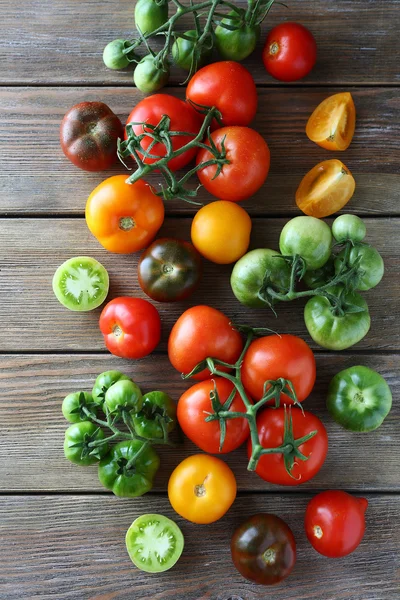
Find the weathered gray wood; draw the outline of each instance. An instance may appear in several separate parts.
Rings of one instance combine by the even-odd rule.
[[[61,414],[61,403],[66,394],[79,390],[90,390],[97,375],[104,370],[118,369],[132,377],[144,391],[159,389],[166,391],[176,400],[192,383],[183,381],[164,355],[153,355],[139,362],[133,362],[106,356],[80,355],[56,356],[48,354],[41,356],[0,356],[0,409],[2,428],[0,439],[0,491],[105,491],[98,481],[96,467],[81,468],[71,464],[63,457],[63,442],[64,432],[68,425]],[[400,356],[359,355],[355,357],[319,353],[317,357],[317,380],[314,390],[304,404],[305,409],[316,413],[326,426],[329,438],[329,450],[327,459],[320,473],[312,480],[295,490],[340,488],[364,491],[400,491],[400,470],[397,453],[400,437],[398,425],[400,409],[397,399],[400,393]],[[330,380],[340,370],[356,364],[361,364],[377,370],[385,377],[391,387],[394,401],[392,410],[380,429],[366,434],[356,434],[344,430],[333,421],[325,406],[327,388]],[[247,461],[245,447],[223,457],[234,471],[240,490],[274,491],[279,488],[246,471]],[[155,482],[155,490],[166,491],[168,479],[174,467],[186,456],[201,451],[186,439],[184,445],[174,449],[160,447],[161,467]]]
[[[252,214],[265,215],[299,214],[294,198],[296,190],[303,176],[318,162],[338,156],[352,172],[357,185],[355,194],[344,211],[373,215],[400,214],[399,127],[397,116],[400,109],[400,101],[397,89],[352,89],[358,114],[355,137],[349,149],[343,153],[328,152],[309,141],[305,134],[305,127],[312,110],[326,97],[338,89],[297,89],[259,89],[259,110],[253,125],[267,140],[271,151],[271,168],[267,181],[258,193],[242,205]],[[0,149],[1,170],[0,175],[0,213],[83,214],[87,197],[94,187],[109,175],[126,172],[121,164],[104,173],[87,173],[76,168],[63,156],[59,142],[59,125],[64,114],[72,105],[84,100],[103,100],[124,120],[141,97],[137,90],[105,88],[7,88],[0,90],[0,133],[2,141]],[[193,206],[174,200],[166,206],[169,213],[193,213]],[[206,202],[214,199],[205,191],[201,191],[200,201]],[[167,91],[184,97],[184,90],[175,88]],[[158,175],[149,179],[154,183],[161,181]]]
[[[128,0],[121,0],[115,4],[102,0],[79,2],[75,0],[28,0],[17,10],[14,0],[1,0],[2,39],[0,46],[0,82],[35,83],[49,82],[56,83],[131,84],[132,72],[118,72],[107,70],[102,61],[102,54],[105,44],[116,38],[130,38],[134,32],[133,12],[135,2]],[[280,84],[266,73],[261,60],[261,50],[268,30],[284,20],[297,21],[310,28],[315,36],[318,47],[318,62],[311,74],[301,83],[400,83],[397,58],[398,2],[394,0],[384,2],[356,0],[338,0],[334,3],[329,0],[290,0],[288,7],[275,6],[264,23],[260,42],[256,52],[245,61],[259,84]],[[187,76],[176,68],[171,81],[180,82]],[[194,27],[188,18],[182,26],[183,30]]]
[[[3,334],[0,340],[0,351],[43,350],[104,350],[103,340],[97,325],[101,308],[87,313],[71,312],[58,303],[52,292],[51,283],[54,272],[61,263],[72,256],[88,255],[97,258],[109,271],[111,282],[109,299],[122,295],[145,296],[137,283],[137,268],[138,254],[121,256],[105,251],[90,233],[83,219],[0,219],[1,272],[0,277],[0,314],[3,325]],[[245,309],[234,297],[229,284],[231,265],[223,266],[204,261],[204,273],[199,289],[187,301],[170,304],[157,304],[163,323],[163,341],[158,349],[164,349],[171,326],[187,307],[197,304],[209,304],[223,311],[236,322],[269,327],[282,332],[290,332],[301,336],[311,343],[302,318],[302,302],[284,303],[278,307],[279,319],[266,309],[259,310]],[[386,273],[380,285],[365,294],[372,317],[371,331],[354,349],[369,349],[373,351],[399,349],[399,271],[398,219],[387,220],[367,219],[368,236],[366,240],[379,249],[385,261]],[[286,221],[282,219],[254,219],[251,246],[277,248],[280,231]],[[160,230],[160,235],[190,239],[190,219],[168,219]]]
[[[353,554],[341,559],[328,559],[316,553],[307,541],[303,527],[304,512],[310,496],[294,495],[251,494],[239,497],[225,517],[217,523],[206,526],[192,524],[178,517],[171,508],[166,496],[147,495],[143,498],[128,500],[97,496],[33,497],[4,497],[0,499],[2,551],[0,566],[0,593],[2,600],[17,600],[32,598],[66,600],[261,600],[271,597],[277,600],[390,600],[398,597],[400,541],[396,524],[400,516],[399,496],[367,495],[369,503],[366,516],[366,533],[361,544]],[[229,547],[233,531],[245,518],[258,512],[272,512],[284,519],[292,529],[297,543],[297,564],[288,579],[273,588],[258,586],[242,578],[232,564]],[[177,521],[185,537],[185,548],[180,560],[171,571],[155,575],[143,573],[133,566],[126,551],[124,539],[126,531],[136,517],[149,511],[163,514]]]

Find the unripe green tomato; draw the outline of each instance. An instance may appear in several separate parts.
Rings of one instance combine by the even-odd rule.
[[[64,449],[64,456],[70,461],[81,466],[88,466],[96,463],[108,452],[109,448],[107,442],[93,449],[92,453],[87,451],[87,445],[92,441],[98,441],[103,440],[105,436],[103,431],[95,424],[89,421],[84,421],[72,424],[65,432]]]
[[[382,258],[378,251],[372,246],[364,245],[355,245],[350,251],[348,259],[348,266],[352,268],[357,260],[358,264],[358,277],[357,284],[355,289],[366,291],[375,287],[381,280],[384,274],[384,263]],[[343,261],[345,256],[345,250],[342,250],[338,255],[334,263],[336,275],[341,270]]]
[[[332,225],[332,233],[337,242],[344,242],[348,240],[355,242],[361,242],[365,238],[366,232],[366,227],[363,221],[355,215],[348,214],[344,214],[335,219]]]
[[[223,27],[224,23],[231,26],[235,26],[235,21],[226,17],[217,27],[215,31],[216,47],[221,57],[226,60],[242,61],[253,52],[259,39],[261,30],[260,25],[251,26],[244,24],[238,29],[233,31]],[[237,15],[237,11],[231,11],[229,15]]]
[[[135,23],[138,30],[143,34],[151,33],[167,22],[168,18],[168,3],[166,2],[158,6],[154,0],[138,0],[138,1],[135,7]]]
[[[154,57],[150,54],[144,57],[138,64],[135,69],[133,77],[134,83],[137,88],[144,93],[153,93],[160,89],[168,82],[170,71],[168,66],[166,72],[156,67]]]
[[[120,380],[109,388],[105,395],[105,404],[110,411],[113,412],[120,408],[124,408],[130,411],[138,412],[141,408],[143,403],[141,390],[133,381],[127,380]]]
[[[121,39],[116,39],[105,46],[103,53],[103,59],[104,63],[109,69],[118,70],[126,68],[130,63],[127,57],[123,52],[125,48],[125,41]]]
[[[80,410],[82,406],[81,399],[81,394],[83,394],[83,403],[89,405],[93,404],[93,398],[91,393],[87,392],[75,392],[67,395],[64,399],[62,405],[62,412],[65,419],[71,423],[76,423],[82,421],[86,421],[88,418],[84,411]]]
[[[178,37],[175,41],[172,47],[172,56],[176,65],[187,71],[190,71],[192,62],[194,46],[198,38],[197,32],[194,30],[184,31],[184,35],[191,38],[191,41],[182,37]],[[202,47],[201,53],[197,65],[198,68],[202,67],[212,55],[212,47],[210,48]]]

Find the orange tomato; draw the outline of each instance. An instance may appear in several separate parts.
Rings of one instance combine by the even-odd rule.
[[[325,149],[343,151],[347,149],[351,142],[354,134],[356,115],[355,107],[352,96],[349,92],[343,92],[329,97],[322,101],[313,112],[308,121],[306,128],[306,133],[309,139]]]
[[[201,254],[210,261],[220,264],[229,264],[238,260],[248,249],[252,224],[248,213],[240,206],[230,201],[216,201],[202,207],[196,214],[192,222],[191,233],[192,243]]]
[[[318,164],[305,175],[298,188],[295,197],[297,206],[307,215],[319,218],[323,218],[333,214],[344,207],[354,194],[355,188],[355,180],[345,165],[340,161],[336,159],[331,159]]]
[[[197,454],[184,459],[175,469],[171,475],[168,485],[168,494],[171,505],[179,515],[192,522],[202,524],[207,524],[218,520],[225,514],[235,500],[237,488],[234,475],[230,468],[221,459],[205,454]]]
[[[142,179],[133,184],[126,183],[126,175],[116,175],[105,180],[93,190],[87,201],[85,214],[88,227],[91,232],[106,249],[112,252],[123,254],[135,252],[143,249],[153,240],[162,224],[164,219],[164,206],[160,197],[156,196],[153,188]]]

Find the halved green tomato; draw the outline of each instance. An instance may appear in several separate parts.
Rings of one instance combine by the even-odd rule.
[[[54,293],[61,304],[72,311],[88,311],[96,308],[102,304],[107,297],[109,286],[109,277],[107,272],[103,265],[93,258],[83,256],[71,258],[58,267],[54,275],[52,284]]]
[[[182,553],[184,545],[184,538],[180,529],[176,523],[163,515],[157,514],[144,514],[136,519],[129,528],[126,535],[126,544],[127,550],[132,561],[137,567],[143,571],[151,573],[156,573],[165,571],[173,567],[180,557]]]

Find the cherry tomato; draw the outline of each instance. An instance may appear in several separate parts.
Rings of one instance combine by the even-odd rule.
[[[244,357],[241,371],[243,384],[253,398],[259,400],[263,396],[264,384],[267,380],[274,380],[281,378],[290,380],[294,387],[298,400],[301,402],[307,398],[314,387],[316,376],[316,365],[314,355],[312,351],[305,341],[298,337],[288,334],[280,335],[273,335],[259,338],[251,343]],[[294,403],[286,394],[281,394],[281,401],[288,405]]]
[[[156,308],[146,300],[129,297],[118,297],[109,302],[104,308],[100,316],[99,324],[106,346],[111,353],[122,358],[133,359],[141,358],[151,353],[159,343],[161,335],[161,322],[159,314]]]
[[[197,171],[200,182],[211,194],[223,200],[227,200],[236,202],[247,199],[256,193],[266,180],[269,171],[270,161],[270,152],[267,144],[260,134],[251,128],[245,127],[232,126],[219,129],[211,133],[211,138],[219,151],[224,146],[229,164],[223,165],[220,173],[216,177],[217,165],[211,165]],[[207,162],[213,158],[213,154],[204,148],[199,150],[196,160],[197,165]],[[210,145],[208,140],[205,145]]]
[[[314,548],[322,555],[333,558],[346,556],[357,548],[363,538],[365,530],[365,513],[369,502],[363,497],[355,497],[343,491],[335,490],[330,490],[318,494],[311,499],[306,508],[305,521],[305,528],[308,539]]]
[[[123,129],[119,119],[106,104],[99,102],[83,102],[73,106],[65,115],[60,126],[60,141],[62,150],[66,157],[76,166],[86,171],[102,171],[107,169],[117,161],[117,140],[122,137]]]
[[[248,421],[244,418],[227,419],[226,424],[226,437],[221,451],[220,442],[221,430],[219,420],[205,422],[205,417],[213,411],[210,395],[216,389],[220,403],[224,404],[234,389],[233,383],[221,377],[216,377],[198,383],[187,390],[179,399],[177,409],[177,415],[179,423],[185,435],[203,451],[213,454],[231,452],[240,446],[248,438],[249,432]],[[245,412],[245,406],[237,391],[228,410],[236,412]]]
[[[187,136],[174,136],[172,139],[172,146],[174,150],[178,150],[194,138],[200,130],[202,118],[188,103],[168,94],[154,94],[140,101],[134,108],[130,114],[127,121],[127,125],[134,122],[140,123],[144,122],[147,124],[157,126],[163,115],[167,115],[170,119],[170,130],[188,132],[194,134]],[[183,167],[189,163],[195,156],[197,152],[197,148],[195,147],[172,159],[168,164],[169,168],[174,171]],[[165,156],[166,152],[165,144],[157,143],[152,147],[151,154],[161,157]],[[146,151],[152,141],[151,137],[145,137],[141,143],[142,148]],[[143,133],[143,125],[134,125],[133,129],[136,134]],[[157,159],[143,158],[144,163],[152,164]],[[127,136],[125,130],[125,140]]]
[[[317,55],[317,46],[314,38],[312,34],[307,28],[300,24],[292,22],[285,22],[273,28],[269,33],[267,37],[263,52],[263,59],[264,65],[269,74],[281,81],[289,82],[301,79],[309,73],[315,64]]]
[[[252,223],[248,213],[238,205],[228,201],[216,201],[203,206],[196,214],[192,222],[191,231],[192,242],[196,249],[207,259],[218,264],[228,264],[235,262],[245,254],[249,246]]]
[[[306,128],[306,133],[309,139],[325,149],[336,151],[343,151],[348,148],[353,138],[355,127],[356,113],[353,98],[349,92],[344,92],[329,96],[317,106],[308,120]]]
[[[168,485],[168,496],[173,509],[184,518],[194,523],[205,524],[215,522],[225,514],[235,500],[237,487],[234,475],[230,468],[220,459],[209,455],[197,454],[184,459],[175,469],[171,475]]]
[[[234,532],[231,543],[231,551],[233,563],[237,569],[246,579],[262,585],[272,585],[280,582],[290,574],[296,562],[296,543],[292,532],[288,525],[276,515],[270,514],[256,514],[245,520]]]
[[[197,364],[209,357],[212,357],[233,365],[239,357],[243,346],[243,341],[241,335],[233,326],[228,318],[221,312],[209,306],[200,305],[189,308],[181,315],[172,328],[168,343],[168,354],[170,362],[179,372],[187,374],[191,372]],[[192,377],[197,380],[203,380],[210,377],[209,369],[204,369]]]
[[[126,175],[116,175],[105,180],[94,189],[87,200],[85,216],[88,227],[92,234],[96,237],[103,247],[112,252],[124,254],[135,252],[144,248],[153,240],[164,219],[164,206],[160,197],[156,196],[152,187],[143,180],[139,180],[133,184],[126,184]]]
[[[323,218],[333,214],[343,208],[349,201],[353,195],[355,190],[355,181],[352,175],[346,166],[339,159],[331,159],[318,164],[305,175],[297,189],[295,198],[297,206],[306,214],[318,218]]]
[[[247,69],[235,61],[222,61],[205,66],[194,74],[187,87],[186,94],[186,99],[196,104],[211,107],[215,107],[222,113],[222,122],[224,126],[236,125],[245,126],[251,123],[256,113],[257,107],[257,92],[253,77]]]
[[[293,486],[306,482],[316,475],[324,463],[328,449],[328,439],[326,429],[320,420],[314,415],[306,411],[302,412],[299,408],[292,408],[291,412],[294,440],[299,439],[314,431],[318,431],[315,436],[299,446],[299,451],[309,459],[304,461],[297,459],[294,464],[291,475],[286,470],[283,453],[264,454],[260,459],[256,468],[256,473],[264,480],[275,484]],[[283,443],[284,435],[285,407],[274,409],[265,409],[258,414],[257,421],[257,426],[260,442],[263,448],[273,448],[278,447]],[[251,439],[248,443],[248,457],[250,458],[252,450]]]

